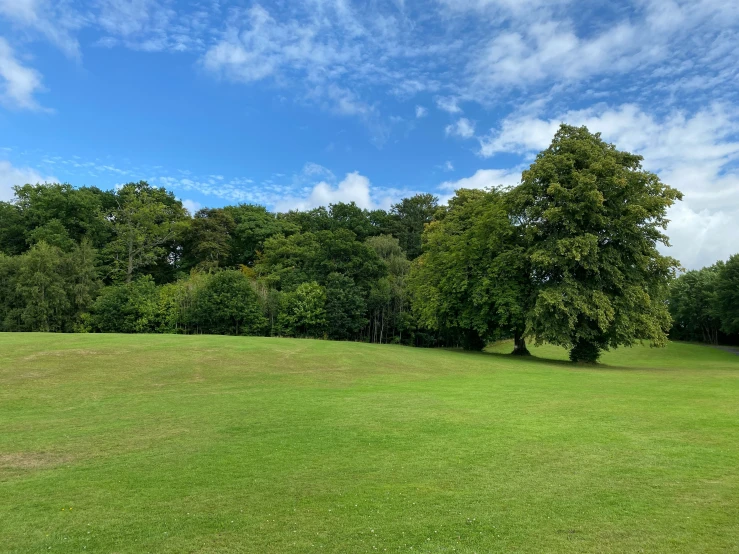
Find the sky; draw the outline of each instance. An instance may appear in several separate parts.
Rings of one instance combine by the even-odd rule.
[[[586,126],[620,148],[644,155],[644,166],[684,193],[684,200],[670,210],[670,253],[688,269],[702,267],[739,251],[739,1],[727,0],[318,0],[260,2],[215,0],[0,0],[0,201],[12,198],[12,185],[49,181],[110,188],[138,179],[171,189],[191,211],[241,202],[263,204],[274,210],[303,209],[340,201],[381,209],[417,192],[432,192],[445,202],[456,188],[514,185],[538,152],[548,146],[560,122]]]

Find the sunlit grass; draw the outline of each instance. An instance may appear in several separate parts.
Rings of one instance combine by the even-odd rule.
[[[739,552],[739,356],[704,346],[672,343],[667,349],[633,348],[608,352],[596,367],[566,364],[566,351],[548,346],[532,349],[536,357],[524,360],[500,354],[511,350],[510,344],[494,345],[487,354],[307,340],[189,336],[0,334],[0,551],[5,552],[533,552]]]

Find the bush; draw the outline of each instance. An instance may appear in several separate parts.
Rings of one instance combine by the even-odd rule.
[[[102,332],[133,333],[139,333],[152,332],[156,330],[159,297],[157,288],[152,277],[148,275],[139,278],[129,283],[105,287],[93,307],[93,320],[96,329]]]
[[[308,282],[300,285],[293,291],[282,296],[281,308],[277,320],[277,328],[278,334],[291,336],[310,337],[319,337],[324,334],[326,323],[326,290],[315,282]]]
[[[213,274],[196,292],[193,303],[187,318],[191,331],[208,334],[251,335],[264,333],[267,321],[261,309],[259,300],[248,277],[238,270],[227,270]]]

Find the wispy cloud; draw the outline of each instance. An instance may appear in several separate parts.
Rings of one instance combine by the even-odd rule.
[[[446,136],[454,136],[467,139],[475,136],[475,123],[466,118],[461,118],[453,124],[448,125],[445,129]]]
[[[441,110],[451,114],[457,114],[462,112],[462,109],[458,106],[459,99],[452,97],[438,97],[436,100],[436,106]]]
[[[8,107],[36,110],[41,108],[34,96],[38,91],[43,90],[41,75],[34,69],[24,65],[16,58],[15,53],[6,40],[0,37],[0,101]]]
[[[34,184],[48,182],[57,182],[56,178],[52,176],[44,176],[36,170],[28,167],[15,167],[9,160],[0,160],[0,201],[9,201],[14,195],[13,186],[21,186],[25,184]]]

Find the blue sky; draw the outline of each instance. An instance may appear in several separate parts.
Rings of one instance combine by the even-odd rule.
[[[685,193],[685,200],[671,211],[671,253],[690,269],[739,252],[739,3],[734,0],[588,0],[318,0],[261,2],[214,0],[0,0],[0,199],[9,199],[12,184],[50,180],[107,188],[140,178],[170,188],[192,209],[241,202],[260,203],[274,209],[305,208],[337,201],[355,201],[363,207],[386,207],[405,195],[432,191],[444,200],[457,188],[514,184],[537,151],[547,146],[560,122],[585,125],[621,147],[645,155],[645,166]]]

